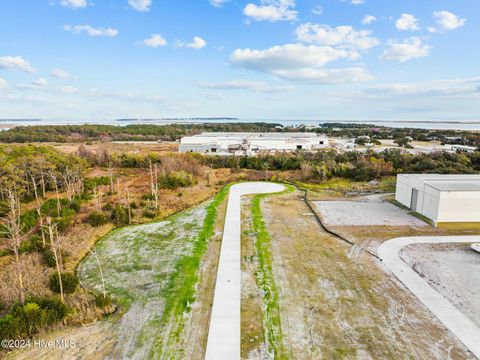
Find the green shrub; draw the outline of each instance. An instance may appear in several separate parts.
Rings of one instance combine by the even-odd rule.
[[[186,187],[190,186],[194,184],[194,179],[193,175],[188,173],[184,171],[179,171],[177,172],[172,172],[167,175],[161,176],[159,180],[159,184],[160,188],[167,189],[175,189],[181,187]]]
[[[64,294],[69,294],[73,293],[76,289],[79,283],[78,277],[73,273],[68,273],[66,272],[61,274],[62,283],[63,287]],[[52,291],[56,293],[60,293],[60,287],[58,273],[54,272],[50,277],[49,282],[49,286]]]
[[[56,264],[53,252],[49,249],[48,248],[44,248],[41,252],[42,256],[42,259],[46,266],[51,267],[55,267]]]
[[[113,302],[110,296],[108,294],[105,298],[103,295],[104,294],[100,294],[95,297],[95,302],[96,306],[100,308],[104,308],[111,305]]]
[[[28,337],[36,333],[42,328],[62,320],[68,314],[68,308],[59,299],[48,299],[32,297],[25,300],[25,304],[15,304],[8,313],[0,318],[0,339],[19,339]]]
[[[19,249],[20,253],[29,253],[41,251],[43,250],[43,245],[41,237],[38,235],[33,235],[33,236],[26,240],[22,242],[22,243]]]
[[[102,207],[103,212],[104,211],[108,211],[109,212],[113,210],[113,208],[112,204],[108,203],[106,204]]]
[[[126,209],[122,206],[118,204],[117,204],[113,210],[112,209],[111,218],[117,226],[120,226],[128,224],[129,219],[128,214],[128,210]]]
[[[87,218],[87,221],[91,226],[96,227],[100,226],[106,223],[108,220],[107,216],[102,212],[94,211],[90,213]]]
[[[151,210],[145,210],[145,212],[144,210],[142,214],[143,216],[143,217],[151,219],[155,219],[156,217],[156,212],[155,212]]]

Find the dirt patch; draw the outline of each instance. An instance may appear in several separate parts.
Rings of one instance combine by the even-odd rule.
[[[463,245],[453,244],[417,244],[405,247],[400,253],[401,258],[405,261],[429,283],[434,288],[446,298],[460,310],[478,326],[480,327],[480,284],[479,280],[480,268],[480,254],[475,252],[470,248],[470,244]]]
[[[255,246],[255,235],[252,231],[251,216],[251,197],[245,197],[242,202],[242,231],[241,246],[242,264],[241,311],[241,359],[269,359],[268,348],[265,340],[262,310],[263,307],[262,294],[257,285],[256,279],[256,275],[259,270],[258,258]]]
[[[358,359],[395,359],[404,358],[427,359],[468,359],[473,358],[457,340],[399,283],[383,271],[372,257],[362,254],[353,257],[348,255],[352,247],[325,232],[314,217],[308,216],[310,212],[300,192],[267,198],[262,207],[271,240],[275,281],[280,294],[280,313],[284,345],[290,357],[300,359],[333,359],[337,358]]]

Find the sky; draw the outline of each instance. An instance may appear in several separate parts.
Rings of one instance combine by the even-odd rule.
[[[474,0],[128,0],[0,0],[0,118],[29,118],[87,120],[127,118],[192,117],[238,117],[243,119],[354,120],[409,120],[450,121],[480,120],[480,1]]]

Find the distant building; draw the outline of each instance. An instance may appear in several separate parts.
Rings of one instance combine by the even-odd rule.
[[[478,149],[475,147],[463,145],[459,145],[455,144],[451,145],[450,144],[446,144],[445,146],[445,150],[452,152],[459,152],[457,151],[463,152],[472,153],[476,151]]]
[[[452,222],[480,222],[480,175],[449,175],[427,174],[402,174],[397,176],[396,200],[400,203],[408,207],[412,210],[430,219],[435,223]]]
[[[308,132],[288,133],[275,132],[269,133],[236,133],[204,133],[197,135],[182,138],[179,149],[180,152],[196,152],[209,154],[230,155],[251,155],[260,152],[278,151],[288,152],[300,150],[305,150],[309,151],[328,147],[329,142],[326,136]]]

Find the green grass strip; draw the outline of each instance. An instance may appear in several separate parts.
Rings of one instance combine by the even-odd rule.
[[[214,234],[219,205],[224,201],[229,191],[230,186],[225,186],[214,198],[207,208],[207,213],[201,230],[194,242],[193,248],[191,253],[180,258],[175,267],[175,271],[172,273],[163,293],[166,301],[161,323],[164,327],[173,322],[174,322],[174,331],[169,334],[168,344],[171,344],[177,341],[183,329],[184,323],[184,314],[189,312],[196,297],[196,285],[198,281],[198,271],[204,254],[207,248],[208,241]]]
[[[259,270],[257,273],[257,283],[259,287],[264,293],[263,299],[264,305],[264,325],[269,349],[274,356],[274,359],[286,359],[288,358],[283,345],[278,291],[275,284],[272,265],[272,257],[270,245],[271,238],[266,226],[261,210],[261,203],[262,199],[268,196],[283,194],[294,191],[294,187],[286,184],[287,189],[281,193],[271,194],[263,194],[254,196],[251,204],[252,222],[252,229],[256,237],[256,242],[255,244],[257,252],[259,264]]]

